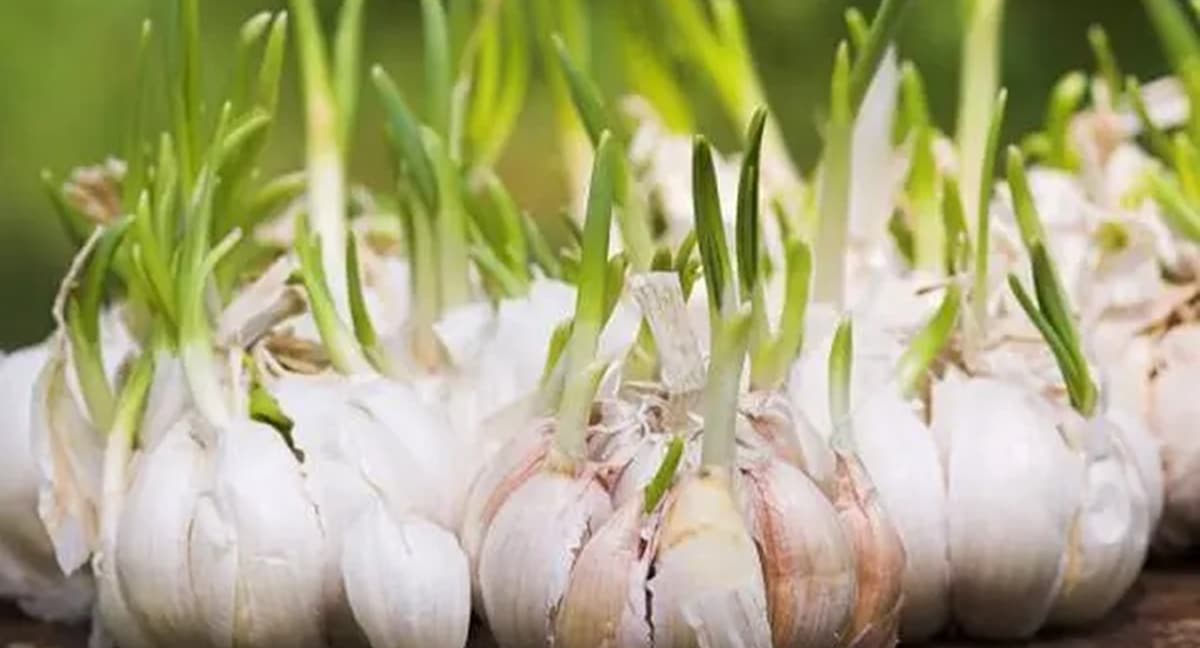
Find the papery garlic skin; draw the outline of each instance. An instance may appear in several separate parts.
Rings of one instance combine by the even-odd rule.
[[[104,433],[88,417],[65,332],[61,328],[47,343],[50,352],[32,394],[31,427],[31,444],[39,477],[37,509],[63,573],[72,574],[86,564],[99,539],[98,513],[104,450]],[[119,370],[137,346],[121,318],[121,309],[112,308],[101,315],[99,343],[103,351],[104,370],[110,383],[117,387]]]
[[[934,385],[931,399],[932,425],[945,458],[948,493],[947,507],[952,609],[955,620],[970,635],[985,638],[1018,638],[1030,636],[1045,623],[1063,578],[1064,561],[1071,525],[1080,502],[1084,467],[1082,460],[1067,448],[1048,409],[1023,387],[994,378],[950,376]]]
[[[644,523],[642,509],[645,503],[632,499],[617,510],[592,536],[580,552],[571,573],[569,585],[556,614],[553,645],[563,648],[649,648],[653,645],[648,617],[646,586],[651,562],[656,550],[657,517]]]
[[[340,563],[346,594],[355,618],[374,648],[460,648],[466,644],[470,618],[470,579],[468,562],[454,535],[437,525],[416,517],[396,517],[380,503],[370,506],[346,532]]]
[[[552,641],[553,615],[566,591],[576,556],[591,535],[612,513],[609,497],[594,476],[585,474],[577,477],[544,467],[531,475],[512,492],[499,508],[487,529],[481,547],[478,578],[483,606],[491,630],[498,644],[506,648],[550,647]]]
[[[0,598],[13,598],[26,614],[48,621],[75,621],[87,617],[92,598],[91,578],[82,572],[66,578],[59,569],[49,537],[37,514],[39,480],[31,444],[31,395],[40,371],[47,360],[48,351],[45,345],[36,345],[0,357],[0,457],[4,457],[5,465],[0,471]]]
[[[857,456],[839,454],[837,460],[837,494],[834,504],[846,533],[848,542],[856,557],[856,602],[847,633],[848,645],[857,648],[889,647],[896,644],[903,602],[903,576],[905,568],[905,550],[902,540],[878,500],[874,486]]]
[[[653,606],[654,645],[658,648],[687,648],[703,646],[766,647],[773,645],[762,568],[755,545],[738,510],[728,476],[710,472],[685,479],[676,488],[671,506],[667,509],[660,534],[656,570],[649,583]]]
[[[774,646],[804,646],[810,648],[839,646],[855,606],[856,596],[855,556],[833,505],[822,491],[795,465],[773,458],[742,461],[738,473],[738,489],[743,513],[759,552]]]

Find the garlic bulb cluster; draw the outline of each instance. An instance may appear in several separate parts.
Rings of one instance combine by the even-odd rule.
[[[238,86],[210,120],[201,119],[197,39],[181,39],[172,128],[150,145],[139,121],[124,162],[80,171],[57,193],[69,231],[85,241],[55,307],[57,332],[47,343],[0,359],[0,443],[16,469],[0,472],[0,595],[47,619],[93,617],[96,643],[126,646],[347,646],[456,648],[483,631],[501,646],[778,646],[881,648],[949,633],[1008,640],[1098,622],[1133,585],[1154,536],[1167,549],[1187,546],[1200,519],[1188,393],[1196,372],[1197,144],[1162,132],[1189,118],[1172,83],[1153,101],[1103,68],[1091,110],[1077,114],[1086,79],[1071,76],[1058,87],[1045,130],[1006,151],[1005,184],[993,186],[1007,95],[994,87],[1000,0],[971,5],[960,130],[953,141],[936,128],[918,70],[888,43],[906,2],[885,0],[873,21],[847,13],[854,43],[837,49],[819,170],[807,179],[786,157],[779,128],[765,111],[735,4],[667,3],[658,23],[684,45],[668,62],[642,24],[619,29],[640,66],[619,112],[574,61],[561,17],[512,2],[447,9],[437,0],[421,0],[427,72],[419,111],[380,65],[367,78],[382,106],[397,173],[385,192],[352,186],[347,171],[359,92],[363,0],[345,0],[327,49],[314,0],[290,0],[290,11],[255,15],[239,32]],[[492,170],[523,104],[531,53],[507,43],[535,43],[580,119],[563,134],[573,160],[590,143],[591,167],[561,241],[550,241]],[[307,130],[305,171],[270,177],[255,169],[277,110],[289,29],[297,36]],[[731,124],[749,123],[737,152],[718,153],[699,135],[675,69],[708,86]],[[180,0],[180,33],[196,33],[198,0]],[[1174,15],[1163,0],[1146,0],[1157,22]],[[1149,153],[1131,138],[1142,129]]]

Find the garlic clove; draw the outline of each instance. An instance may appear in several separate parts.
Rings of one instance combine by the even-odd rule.
[[[709,473],[683,480],[675,489],[674,499],[666,513],[661,530],[654,574],[649,583],[653,611],[654,645],[658,648],[679,648],[699,646],[746,647],[769,647],[772,642],[763,572],[755,546],[735,503],[728,477]]]
[[[936,384],[932,391],[933,426],[947,443],[947,503],[952,610],[955,620],[969,634],[983,638],[1016,638],[1030,636],[1045,622],[1062,579],[1063,557],[1073,516],[1079,505],[1083,463],[1065,445],[1050,414],[1038,406],[1035,397],[1019,386],[995,378],[949,378]]]
[[[120,588],[108,602],[115,606],[118,618],[105,617],[106,626],[119,630],[124,628],[120,607],[122,601],[147,635],[156,645],[185,645],[204,641],[203,613],[197,605],[189,564],[191,549],[189,535],[199,494],[207,487],[205,450],[191,434],[192,419],[183,419],[167,431],[156,446],[140,459],[124,500],[114,545],[115,555],[102,557],[113,569]]]
[[[832,647],[840,645],[842,631],[847,626],[856,602],[855,558],[836,511],[824,493],[808,477],[792,464],[774,458],[742,465],[739,471],[738,489],[743,510],[760,557],[774,646]]]
[[[470,618],[470,579],[467,559],[454,536],[442,528],[418,517],[395,518],[381,503],[374,504],[347,530],[340,564],[348,600],[355,617],[374,648],[460,648],[466,644]]]
[[[837,493],[834,504],[856,559],[856,602],[847,631],[848,645],[863,648],[896,645],[903,599],[903,576],[905,568],[905,549],[900,536],[883,509],[874,486],[857,456],[839,454],[837,458]]]
[[[931,432],[895,389],[881,391],[864,403],[854,415],[854,432],[860,456],[876,488],[879,499],[903,542],[905,557],[903,584],[904,604],[901,620],[901,635],[907,642],[929,638],[945,627],[949,619],[949,591],[950,569],[948,557],[945,477],[939,453]]]
[[[619,648],[648,648],[652,645],[646,585],[655,548],[652,544],[655,530],[643,523],[643,502],[632,499],[617,510],[596,532],[582,549],[572,571],[568,588],[557,611],[553,644],[565,648],[591,648],[596,647]]]
[[[1149,518],[1143,489],[1135,468],[1128,462],[1116,438],[1117,433],[1112,424],[1100,417],[1085,420],[1073,411],[1064,412],[1066,426],[1078,438],[1087,462],[1081,505],[1072,526],[1063,583],[1051,612],[1050,622],[1063,626],[1081,625],[1097,621],[1110,611],[1133,584],[1144,560],[1150,531]]]
[[[1200,364],[1189,350],[1200,337],[1200,326],[1192,325],[1173,329],[1166,334],[1160,343],[1161,366],[1151,382],[1147,420],[1151,431],[1161,442],[1165,492],[1164,511],[1155,540],[1156,547],[1166,550],[1179,550],[1189,545],[1200,526],[1200,435],[1195,434],[1196,421],[1200,419],[1200,401],[1194,397],[1194,388],[1200,378]]]
[[[515,489],[499,508],[483,541],[478,569],[483,608],[496,641],[501,647],[520,648],[551,645],[553,615],[566,591],[576,556],[586,543],[593,529],[598,528],[611,514],[611,504],[605,491],[591,475],[576,477],[543,468],[532,475]]]
[[[298,462],[275,429],[249,421],[238,421],[233,427],[221,431],[212,461],[212,489],[201,502],[191,536],[191,577],[197,581],[198,604],[207,622],[210,642],[215,645],[284,645],[301,647],[324,645],[323,577],[324,535],[314,506],[307,494]]]
[[[485,538],[495,516],[514,491],[539,470],[550,446],[549,427],[544,421],[540,425],[530,426],[527,432],[515,435],[474,479],[466,503],[463,524],[459,534],[471,566],[473,605],[475,612],[482,616],[484,612],[479,581],[479,563]]]

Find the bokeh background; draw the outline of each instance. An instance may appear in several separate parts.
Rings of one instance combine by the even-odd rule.
[[[45,167],[61,175],[76,165],[94,163],[121,148],[134,81],[132,61],[141,19],[161,15],[171,0],[8,0],[0,3],[0,350],[40,340],[50,332],[49,306],[71,251],[42,189],[38,174]],[[1005,19],[1002,81],[1011,90],[1005,138],[1011,140],[1039,125],[1050,88],[1064,72],[1093,66],[1085,29],[1094,22],[1105,26],[1124,71],[1146,79],[1163,73],[1167,66],[1139,2],[1128,0],[1008,0]],[[835,43],[845,34],[841,16],[847,6],[858,6],[871,16],[879,0],[740,0],[768,97],[797,159],[810,164],[818,151],[817,116],[825,102]],[[942,128],[952,130],[957,91],[961,15],[967,0],[913,0],[898,42],[903,57],[915,60],[924,75],[934,114]],[[551,111],[543,83],[535,81],[528,104],[501,164],[501,171],[522,204],[536,213],[552,213],[566,200],[563,178],[556,166]],[[418,100],[421,74],[419,8],[417,0],[375,0],[368,3],[365,63],[384,63],[414,100]],[[287,0],[203,0],[202,9],[206,90],[215,96],[227,82],[238,24],[258,10],[283,8]],[[269,167],[281,170],[301,167],[303,149],[300,106],[294,57],[289,57],[282,112],[267,155]],[[384,186],[390,171],[376,101],[364,96],[353,155],[354,178],[373,186]],[[612,11],[618,0],[591,0],[600,11],[593,23],[593,73],[610,92],[620,85],[619,72],[606,66],[603,11]],[[339,0],[321,0],[322,13],[332,20]]]

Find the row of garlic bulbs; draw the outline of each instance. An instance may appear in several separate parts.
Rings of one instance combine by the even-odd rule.
[[[256,284],[240,288],[217,332],[266,323],[266,331],[199,346],[200,362],[143,340],[141,352],[154,369],[112,372],[130,415],[123,430],[90,419],[63,334],[57,336],[33,405],[49,417],[34,425],[44,482],[37,506],[59,565],[69,574],[90,562],[98,582],[100,619],[121,645],[312,645],[368,642],[372,645],[462,645],[466,639],[472,596],[501,645],[876,645],[932,635],[952,622],[972,635],[1025,636],[1048,624],[1088,623],[1112,607],[1135,577],[1157,516],[1157,463],[1133,421],[1104,405],[1088,418],[1067,406],[1048,353],[1010,300],[989,305],[994,338],[967,363],[953,357],[977,351],[951,345],[945,365],[915,397],[906,394],[893,375],[916,328],[934,313],[929,292],[913,274],[888,268],[880,281],[915,303],[905,310],[857,309],[850,424],[829,415],[828,365],[841,307],[817,304],[809,315],[807,345],[784,383],[749,391],[740,384],[743,350],[708,368],[709,391],[698,404],[695,380],[679,392],[664,373],[649,387],[622,379],[620,363],[609,369],[601,397],[588,405],[575,455],[555,445],[560,419],[531,418],[555,324],[586,298],[567,284],[539,278],[522,298],[459,303],[435,327],[441,357],[432,369],[416,361],[399,377],[372,361],[370,348],[340,348],[350,319],[321,325],[316,303],[295,319],[282,304],[302,302],[286,260]],[[414,305],[388,277],[418,273],[411,262],[372,258],[364,245],[362,269],[384,348],[414,356],[408,327]],[[639,311],[627,293],[598,343],[602,359],[620,359],[635,344]],[[258,386],[267,390],[290,421],[288,435],[245,414]],[[670,335],[738,346],[700,317],[677,314]],[[865,245],[844,262],[877,268],[880,233],[864,226]],[[330,185],[313,166],[309,211],[325,213]],[[721,429],[737,451],[710,462],[700,447]],[[298,369],[313,348],[337,359],[314,374]],[[681,465],[653,481],[677,437]],[[294,3],[301,33],[316,33],[304,3]],[[587,368],[576,362],[555,374],[568,386]],[[108,362],[138,355],[128,346],[105,348]],[[766,289],[773,304],[789,292],[773,279]],[[339,108],[316,95],[309,112]],[[322,286],[306,285],[310,303],[322,299]],[[260,374],[242,368],[246,345]],[[583,254],[606,261],[606,244]],[[208,361],[213,381],[193,377]],[[879,117],[869,101],[858,118]],[[325,287],[338,307],[336,278]]]

